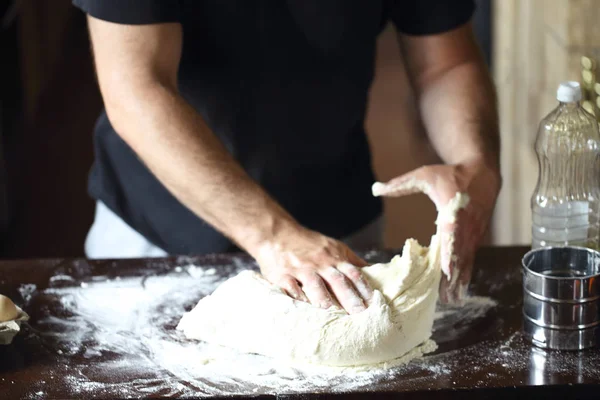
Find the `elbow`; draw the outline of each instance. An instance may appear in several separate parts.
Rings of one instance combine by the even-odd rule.
[[[111,102],[105,100],[105,110],[109,121],[112,127],[115,131],[121,138],[127,142],[128,122],[124,110],[124,108],[120,106],[118,102]]]
[[[154,115],[160,100],[161,93],[156,90],[155,85],[138,85],[126,84],[124,85],[114,85],[104,88],[103,93],[103,97],[105,108],[109,121],[116,132],[124,141],[131,146],[139,134],[140,130],[147,121],[149,116]]]
[[[136,139],[140,132],[147,131],[146,127],[161,115],[179,96],[176,86],[155,81],[140,83],[129,83],[118,85],[106,85],[102,92],[105,107],[108,118],[113,128],[121,138],[129,144]]]
[[[139,89],[133,89],[130,85],[119,82],[101,82],[100,87],[105,109],[109,122],[118,135],[128,143],[133,134],[132,129],[132,121],[138,120],[138,109],[145,107],[140,102],[140,93]]]

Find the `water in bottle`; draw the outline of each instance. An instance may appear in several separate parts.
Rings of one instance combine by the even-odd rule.
[[[599,249],[600,175],[599,161],[600,149],[600,136],[596,119],[581,107],[582,90],[578,82],[564,82],[559,85],[557,92],[558,106],[540,122],[535,145],[539,166],[539,178],[531,200],[532,216],[532,248],[569,245]]]

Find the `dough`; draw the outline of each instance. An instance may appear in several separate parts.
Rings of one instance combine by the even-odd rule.
[[[365,311],[350,315],[341,309],[332,308],[325,310],[291,298],[255,271],[244,271],[220,285],[213,294],[200,300],[194,309],[184,315],[177,327],[186,337],[234,348],[242,352],[260,354],[288,361],[334,366],[360,366],[390,361],[401,357],[430,339],[441,274],[440,257],[440,244],[436,233],[432,238],[429,248],[423,247],[414,239],[407,239],[401,256],[394,257],[389,263],[372,265],[361,269],[375,291],[371,302]],[[445,209],[439,211],[438,221],[454,218],[458,209],[465,206],[469,198],[463,194],[458,194]]]
[[[7,296],[0,295],[0,322],[4,322],[9,321],[16,319],[19,315],[19,311],[11,300]]]

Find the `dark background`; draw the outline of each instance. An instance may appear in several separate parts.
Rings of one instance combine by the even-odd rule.
[[[102,104],[93,73],[84,15],[71,6],[70,0],[0,0],[0,258],[27,258],[83,255],[83,242],[93,217],[93,201],[86,195],[86,178],[92,159],[92,132],[94,123]],[[474,23],[477,33],[489,63],[491,41],[490,34],[490,0],[482,0]],[[394,175],[396,169],[386,170],[386,165],[391,163],[385,160],[376,162],[379,176]],[[387,235],[387,243],[394,246],[402,240],[402,234],[391,229]],[[396,79],[384,66],[378,69],[379,81]],[[379,58],[385,60],[397,59],[397,55],[385,53],[389,47],[382,45]],[[385,103],[385,95],[381,95],[375,104]],[[429,230],[413,235],[427,237]],[[372,126],[385,125],[386,121],[378,121]],[[428,212],[433,212],[433,208],[426,205]]]

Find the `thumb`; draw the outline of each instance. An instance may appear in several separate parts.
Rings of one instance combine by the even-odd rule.
[[[431,182],[427,173],[422,167],[390,180],[386,183],[379,182],[375,182],[372,187],[372,192],[375,197],[381,196],[398,197],[422,192],[430,197],[433,191],[433,182]]]

